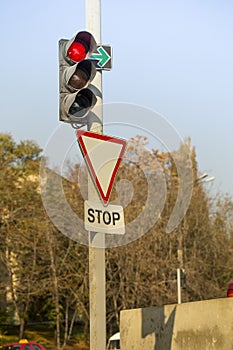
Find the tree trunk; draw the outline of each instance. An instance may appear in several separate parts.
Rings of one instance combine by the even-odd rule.
[[[56,320],[55,336],[57,349],[60,350],[61,348],[60,329],[60,316],[59,299],[58,280],[55,262],[54,252],[53,251],[52,238],[49,231],[47,231],[46,235],[47,235],[49,255],[50,257],[50,262],[51,274],[53,285],[53,292],[55,304]]]
[[[19,335],[19,339],[25,338],[24,337],[25,325],[25,320],[24,318],[20,318],[20,324]]]

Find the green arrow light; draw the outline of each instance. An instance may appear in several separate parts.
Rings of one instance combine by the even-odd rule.
[[[90,58],[95,59],[99,61],[98,64],[100,67],[104,67],[106,63],[110,60],[111,56],[106,52],[104,48],[100,46],[100,47],[97,48],[98,53],[93,53]]]

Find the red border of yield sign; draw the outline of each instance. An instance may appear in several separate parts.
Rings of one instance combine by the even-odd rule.
[[[78,140],[79,145],[85,160],[90,173],[94,183],[104,204],[108,203],[112,188],[114,183],[115,177],[119,168],[126,146],[126,141],[122,139],[109,136],[81,130],[77,130],[76,133]],[[104,193],[101,184],[93,167],[92,163],[85,145],[83,140],[83,136],[108,142],[116,143],[122,145],[122,148],[115,166],[109,183],[106,195]]]

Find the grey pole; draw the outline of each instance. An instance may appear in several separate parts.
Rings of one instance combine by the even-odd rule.
[[[177,292],[178,304],[181,304],[181,270],[179,267],[177,270]]]
[[[90,313],[90,350],[106,350],[106,309],[105,274],[105,236],[101,233],[89,232],[89,291]],[[101,0],[86,0],[86,30],[88,31],[94,36],[97,43],[101,43]],[[88,130],[93,132],[103,134],[102,89],[102,72],[98,70],[93,82],[93,85],[98,88],[100,95],[95,106],[92,110],[90,117],[90,122],[88,126]],[[96,191],[89,176],[88,183],[88,199],[93,201],[96,199],[99,201]],[[96,248],[96,246],[102,247],[104,248]]]

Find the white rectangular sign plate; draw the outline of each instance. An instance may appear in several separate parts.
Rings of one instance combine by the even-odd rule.
[[[88,201],[85,201],[84,209],[85,223],[85,229],[89,231],[110,234],[124,234],[125,232],[124,216],[123,207],[118,205],[110,205],[104,206],[100,203]]]

